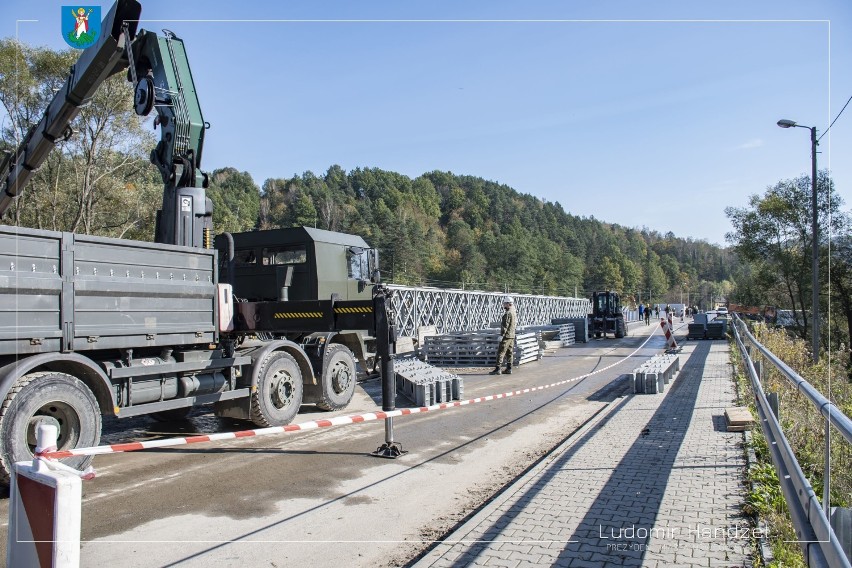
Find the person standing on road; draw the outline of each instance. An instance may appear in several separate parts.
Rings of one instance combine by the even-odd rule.
[[[646,326],[650,324],[650,314],[651,310],[649,305],[645,310],[644,314],[644,318],[646,325]]]
[[[641,300],[638,309],[639,314],[639,318],[640,322],[644,317],[644,314],[645,308]]]
[[[495,369],[489,374],[496,375],[501,373],[500,365],[505,357],[506,362],[506,366],[503,374],[512,374],[513,352],[517,323],[517,313],[515,308],[513,299],[509,296],[504,296],[502,302],[504,313],[501,320],[501,338],[498,349]]]

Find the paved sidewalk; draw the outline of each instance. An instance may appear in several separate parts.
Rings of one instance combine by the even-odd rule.
[[[663,395],[628,395],[615,402],[420,560],[416,567],[525,566],[603,567],[614,566],[673,567],[750,565],[749,524],[740,511],[746,495],[743,484],[745,465],[742,446],[743,434],[725,432],[724,408],[736,405],[727,343],[719,341],[687,342],[681,354],[681,369]]]

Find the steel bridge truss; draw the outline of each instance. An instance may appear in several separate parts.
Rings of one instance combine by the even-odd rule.
[[[391,301],[395,314],[396,329],[399,336],[415,336],[418,328],[422,326],[436,326],[438,333],[487,329],[494,322],[499,322],[502,312],[502,299],[506,294],[486,292],[388,285],[394,291]],[[517,294],[508,294],[513,298],[518,312],[519,326],[549,325],[554,318],[586,317],[591,310],[590,300],[586,299],[564,297]]]

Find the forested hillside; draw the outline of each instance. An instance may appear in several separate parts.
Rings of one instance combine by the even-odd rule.
[[[260,229],[303,225],[358,234],[381,250],[385,275],[394,282],[559,295],[584,294],[594,289],[611,288],[645,299],[679,301],[681,297],[708,302],[726,295],[736,262],[726,250],[704,242],[664,235],[647,228],[634,229],[569,214],[559,203],[546,202],[507,186],[477,177],[434,171],[412,179],[399,173],[362,167],[348,172],[333,165],[321,176],[310,172],[289,178],[267,179],[259,190],[248,175],[229,168],[213,172],[210,193],[216,203],[214,221],[217,231]]]
[[[223,167],[211,172],[209,194],[214,204],[215,231],[241,231],[303,225],[358,234],[381,251],[384,277],[392,282],[546,294],[585,295],[594,289],[611,288],[647,301],[687,301],[705,306],[726,296],[736,264],[730,252],[705,242],[659,234],[651,228],[634,229],[611,225],[602,220],[573,216],[558,203],[545,202],[525,192],[527,188],[514,188],[475,176],[433,171],[413,179],[399,173],[366,167],[347,171],[333,165],[322,175],[307,172],[290,178],[267,179],[259,187],[249,173]],[[121,73],[109,79],[73,124],[75,135],[60,143],[1,222],[22,226],[146,240],[152,238],[155,212],[160,206],[162,181],[146,157],[155,143],[154,135],[133,112],[131,88]],[[8,117],[2,122],[0,149],[11,151],[41,116],[78,54],[30,47],[11,40],[0,40],[0,99]],[[566,197],[574,190],[566,183]]]

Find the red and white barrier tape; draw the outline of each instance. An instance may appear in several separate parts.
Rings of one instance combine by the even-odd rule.
[[[311,421],[304,423],[242,431],[138,442],[121,443],[103,446],[48,452],[44,452],[40,457],[50,460],[79,456],[88,456],[135,451],[139,450],[253,437],[310,430],[341,425],[367,422],[400,416],[404,416],[464,406],[501,399],[546,389],[574,382],[608,370],[624,362],[618,361],[608,366],[580,376],[542,386],[534,387],[498,394],[416,408],[404,408],[391,411],[383,411]],[[654,330],[639,347],[624,358],[628,359],[641,350],[654,334]]]
[[[57,446],[51,446],[44,448],[36,446],[34,454],[35,459],[49,468],[55,471],[62,471],[74,474],[80,477],[84,480],[89,480],[95,478],[95,470],[90,466],[81,471],[66,465],[60,462],[56,461],[53,455],[57,453]]]

